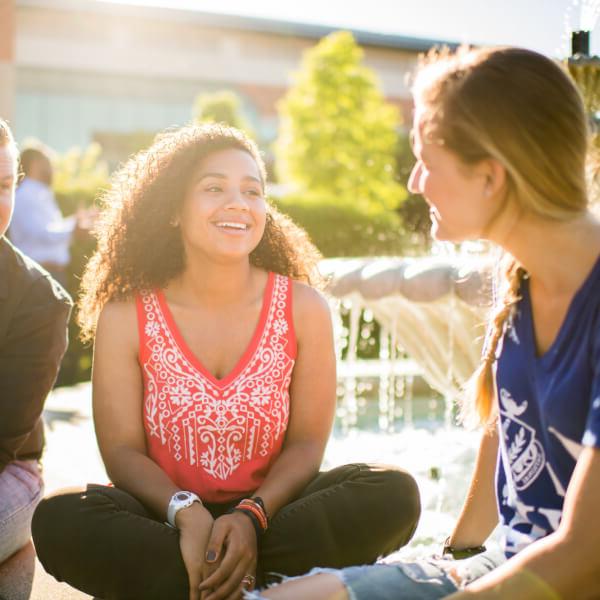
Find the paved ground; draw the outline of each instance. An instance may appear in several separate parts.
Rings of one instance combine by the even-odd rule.
[[[423,512],[420,524],[410,545],[400,551],[403,557],[410,559],[439,551],[439,545],[451,528],[461,505],[464,491],[468,485],[478,439],[477,432],[468,432],[439,425],[430,431],[408,427],[392,434],[370,431],[352,431],[344,435],[332,436],[325,455],[324,469],[348,462],[373,462],[397,464],[409,469],[416,477],[421,492]],[[83,486],[89,482],[106,483],[108,480],[98,453],[91,416],[91,391],[89,383],[69,388],[62,388],[54,392],[46,402],[47,444],[43,460],[47,494],[64,487]],[[91,600],[91,597],[58,582],[45,573],[35,556],[32,546],[28,546],[10,560],[0,566],[0,600]]]
[[[105,483],[107,479],[96,445],[91,415],[91,397],[89,384],[84,384],[71,388],[62,388],[52,393],[46,404],[45,418],[47,425],[47,446],[43,461],[47,494],[66,486],[83,485],[90,481]],[[75,590],[66,584],[61,584],[45,572],[35,556],[33,545],[30,544],[6,562],[0,566],[0,600],[84,600],[92,597]]]

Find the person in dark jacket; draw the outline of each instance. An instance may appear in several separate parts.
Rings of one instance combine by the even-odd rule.
[[[8,125],[0,118],[0,563],[28,542],[32,514],[43,493],[43,482],[39,462],[45,441],[41,415],[44,402],[55,381],[59,366],[67,346],[66,327],[72,305],[70,297],[39,265],[16,249],[4,236],[12,214],[17,176],[17,150]]]

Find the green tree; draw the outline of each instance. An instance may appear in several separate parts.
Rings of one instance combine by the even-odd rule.
[[[63,154],[54,156],[53,163],[54,171],[53,186],[57,199],[64,214],[71,214],[81,207],[91,206],[101,190],[106,189],[109,183],[108,166],[102,158],[102,147],[97,143],[92,143],[83,149],[75,147]]]
[[[246,119],[243,114],[240,97],[234,92],[229,90],[222,90],[217,92],[201,94],[196,97],[193,109],[193,119],[195,123],[211,122],[222,123],[232,126],[245,131],[250,134],[250,127]]]
[[[108,167],[102,156],[102,149],[99,143],[92,143],[83,149],[76,147],[62,154],[53,156],[54,175],[53,187],[62,212],[66,215],[74,213],[78,208],[91,207],[102,191],[110,185]],[[57,385],[70,385],[90,378],[92,355],[91,347],[83,345],[79,337],[79,329],[73,316],[69,323],[69,346],[62,362]],[[73,239],[70,249],[70,261],[66,275],[66,288],[74,299],[78,298],[81,275],[89,257],[95,251],[95,239],[90,235],[78,235]]]
[[[294,84],[280,103],[280,129],[275,148],[278,169],[281,180],[295,184],[301,189],[328,198],[337,203],[350,204],[368,214],[396,208],[406,196],[406,189],[396,181],[395,155],[398,141],[398,129],[401,119],[396,107],[386,103],[375,76],[363,63],[363,52],[349,32],[336,32],[326,37],[305,54]]]

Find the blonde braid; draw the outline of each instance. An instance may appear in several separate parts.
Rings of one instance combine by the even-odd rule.
[[[474,375],[474,411],[480,424],[489,425],[494,422],[496,414],[495,397],[494,365],[497,359],[498,344],[504,333],[506,325],[514,306],[520,298],[519,293],[520,284],[525,272],[523,268],[512,256],[507,254],[503,262],[502,276],[503,290],[500,295],[497,304],[498,308],[491,319],[484,346],[482,362]]]

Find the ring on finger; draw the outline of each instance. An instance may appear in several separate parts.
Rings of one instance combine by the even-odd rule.
[[[255,576],[251,575],[252,574],[247,574],[242,578],[241,583],[243,588],[248,590],[253,588],[255,584],[256,580]]]

